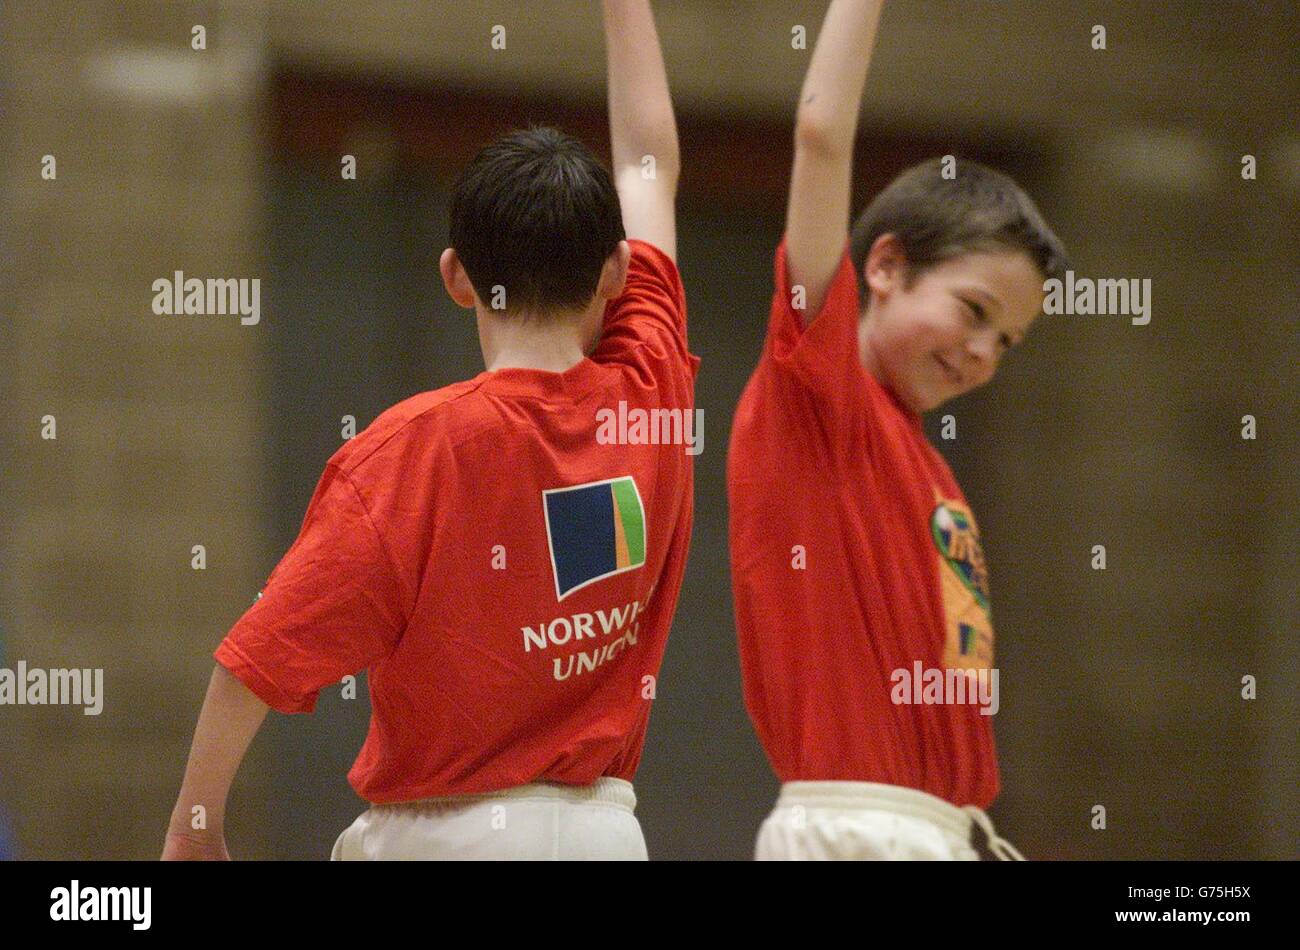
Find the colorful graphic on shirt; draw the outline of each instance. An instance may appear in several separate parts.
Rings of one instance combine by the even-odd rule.
[[[645,560],[645,519],[644,508],[634,479],[631,475],[567,488],[542,491],[549,546],[558,599],[599,580],[644,566]]]
[[[936,506],[930,518],[930,530],[939,555],[939,568],[946,630],[944,660],[945,668],[989,669],[992,665],[993,634],[987,570],[975,520],[969,509],[959,500],[943,498],[936,488],[935,494]]]

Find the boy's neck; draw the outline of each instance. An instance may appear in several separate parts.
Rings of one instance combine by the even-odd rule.
[[[874,348],[871,335],[873,312],[868,308],[860,312],[858,327],[858,349],[859,361],[865,370],[869,374],[885,389],[889,392],[897,404],[913,416],[915,421],[920,422],[923,410],[906,402],[893,387]]]
[[[560,373],[567,371],[585,358],[584,333],[580,322],[552,318],[542,322],[533,319],[501,318],[481,315],[478,321],[480,344],[487,371],[495,371],[505,369],[529,369]]]
[[[581,362],[586,356],[576,344],[561,349],[549,350],[532,348],[502,349],[493,354],[484,349],[485,364],[488,371],[495,371],[505,369],[529,369],[560,373],[564,372]]]

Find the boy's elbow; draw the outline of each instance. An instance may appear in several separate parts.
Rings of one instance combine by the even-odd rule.
[[[837,158],[852,153],[852,132],[840,128],[822,116],[810,111],[801,110],[796,119],[794,141],[797,150],[809,154]]]
[[[675,202],[678,188],[679,172],[675,167],[660,165],[657,160],[651,174],[649,165],[629,165],[617,171],[614,176],[615,185],[626,210],[630,203],[643,202],[647,200]]]
[[[680,150],[675,119],[670,110],[647,125],[645,141],[649,150],[655,157],[656,165],[665,170],[679,171],[680,163]]]
[[[657,143],[646,142],[641,148],[633,150],[619,161],[615,163],[615,174],[616,180],[626,172],[642,179],[653,179],[658,182],[666,183],[675,188],[681,172],[680,155],[675,138],[670,141],[662,140]]]

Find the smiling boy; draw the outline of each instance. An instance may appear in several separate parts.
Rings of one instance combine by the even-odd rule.
[[[932,160],[905,171],[847,228],[857,114],[882,3],[869,0],[834,0],[818,39],[800,100],[785,235],[775,254],[775,286],[764,352],[736,410],[728,461],[732,579],[746,706],[782,787],[780,799],[758,835],[759,859],[975,859],[970,822],[981,822],[998,857],[1019,856],[982,813],[999,792],[991,719],[974,701],[912,704],[891,696],[891,676],[916,667],[988,674],[994,659],[988,581],[976,521],[950,469],[924,435],[921,414],[991,381],[1005,352],[1022,341],[1042,306],[1044,280],[1065,271],[1065,252],[1027,196],[1008,177],[972,162]]]

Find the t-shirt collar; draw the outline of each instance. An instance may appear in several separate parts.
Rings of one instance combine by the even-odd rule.
[[[517,395],[568,398],[583,395],[591,389],[600,376],[600,366],[589,358],[584,358],[563,373],[531,368],[512,367],[491,371],[486,370],[478,376],[484,388],[503,395]]]

